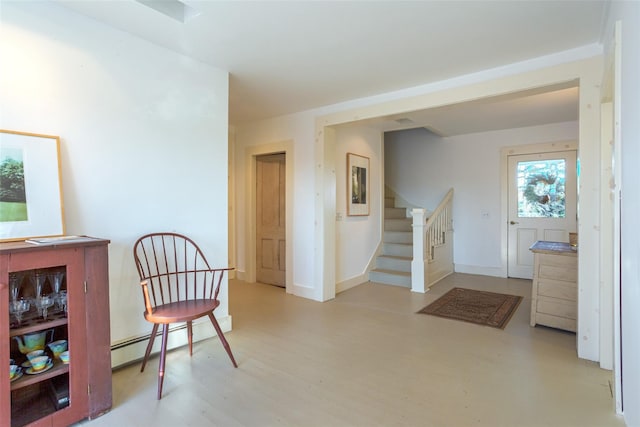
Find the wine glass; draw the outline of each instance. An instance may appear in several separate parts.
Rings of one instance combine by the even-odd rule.
[[[56,298],[56,302],[61,311],[64,311],[66,317],[67,311],[67,291],[64,291],[64,290],[60,292]]]
[[[61,297],[60,299],[62,281],[63,281],[65,273],[63,270],[59,270],[49,274],[49,281],[53,286],[53,296],[56,302],[58,309],[62,310],[63,306],[61,302]]]
[[[35,304],[40,314],[44,320],[47,320],[48,312],[48,308],[54,304],[54,298],[50,295],[43,295],[35,299]]]
[[[13,301],[9,303],[9,309],[10,313],[14,314],[18,324],[21,324],[22,318],[22,314],[30,310],[30,305],[29,301],[24,299]]]
[[[46,275],[38,271],[31,277],[31,278],[34,289],[35,297],[36,300],[40,298],[42,296],[42,292],[44,287],[44,284],[46,279]]]
[[[10,273],[9,275],[9,279],[10,293],[12,302],[16,302],[17,301],[20,290],[21,284],[21,276],[17,273]]]

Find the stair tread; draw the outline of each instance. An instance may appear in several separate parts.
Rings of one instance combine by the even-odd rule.
[[[409,257],[394,255],[381,254],[377,256],[380,258],[386,258],[400,260],[406,260],[411,261],[413,257]]]
[[[370,271],[374,272],[383,273],[401,276],[405,276],[410,277],[412,273],[403,271],[384,269],[374,268],[374,269]]]

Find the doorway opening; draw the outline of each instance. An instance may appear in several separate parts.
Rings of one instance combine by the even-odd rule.
[[[279,193],[279,197],[282,201],[284,211],[281,215],[284,226],[284,237],[278,241],[278,256],[277,260],[278,268],[284,271],[284,282],[279,285],[285,288],[287,293],[294,293],[293,274],[293,250],[292,246],[293,226],[293,190],[294,162],[290,160],[294,155],[292,140],[277,142],[247,147],[244,154],[244,178],[245,194],[244,205],[237,208],[247,213],[244,217],[246,234],[241,238],[245,243],[245,250],[242,255],[246,266],[245,272],[239,275],[239,279],[256,283],[258,266],[257,260],[258,254],[257,218],[258,204],[258,168],[259,160],[276,159],[270,156],[282,156],[284,160],[284,166],[277,174],[279,180],[284,179],[284,186],[283,195]],[[272,200],[273,196],[268,196],[267,200]]]
[[[286,284],[286,155],[281,153],[256,156],[256,281],[263,283],[285,288]]]

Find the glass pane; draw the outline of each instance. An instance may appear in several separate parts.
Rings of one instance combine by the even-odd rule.
[[[68,348],[69,331],[67,313],[67,297],[66,266],[62,265],[54,267],[10,272],[9,276],[9,350],[11,361],[10,373],[11,407],[11,426],[21,426],[35,422],[69,405],[69,362],[64,353]]]
[[[556,159],[554,160],[546,160],[518,162],[517,169],[518,204],[518,217],[565,218],[565,188],[566,168],[565,159]]]

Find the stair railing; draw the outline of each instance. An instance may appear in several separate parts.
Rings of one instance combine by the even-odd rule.
[[[438,206],[428,218],[425,209],[412,209],[413,225],[413,259],[411,263],[411,291],[424,293],[434,283],[452,272],[453,246],[447,239],[451,235],[452,227],[452,207],[453,189],[450,189]],[[443,276],[434,278],[430,271],[430,264],[436,262],[436,247],[448,246],[445,257],[452,266],[446,268]]]

